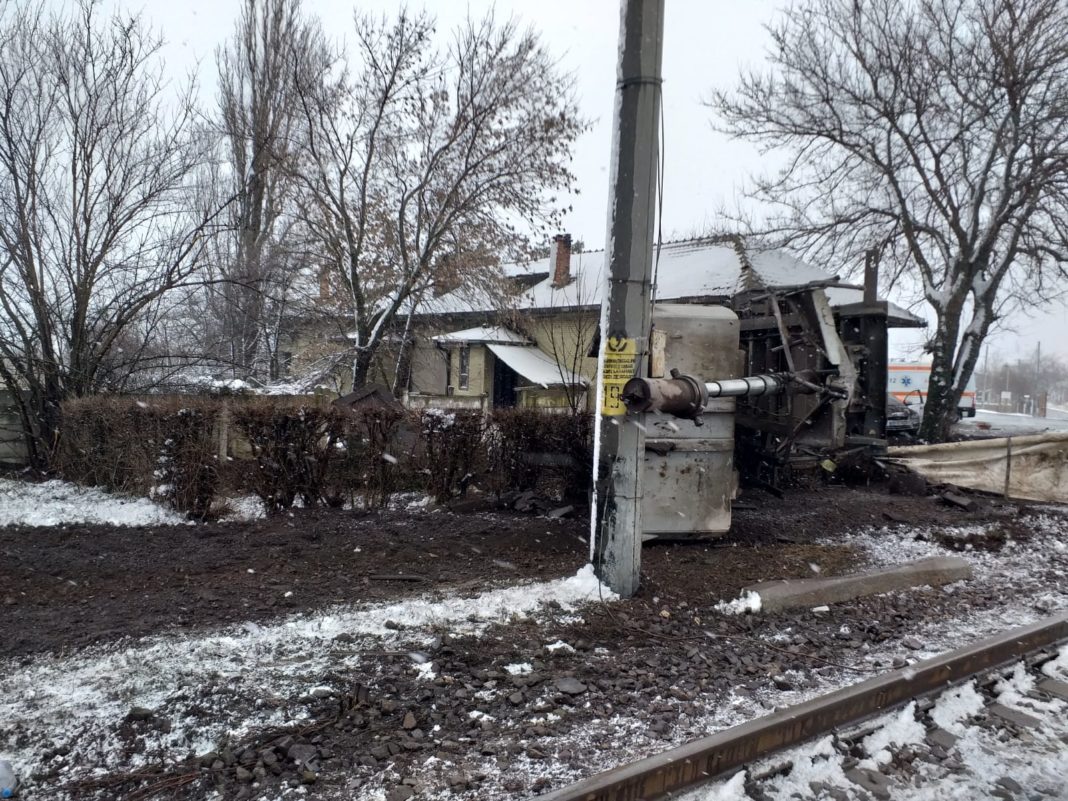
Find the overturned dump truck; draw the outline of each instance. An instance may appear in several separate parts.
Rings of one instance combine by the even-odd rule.
[[[634,377],[624,386],[622,399],[630,412],[643,414],[647,434],[644,491],[644,530],[647,538],[703,537],[725,533],[731,525],[731,502],[741,482],[775,491],[789,477],[803,471],[835,470],[839,465],[885,454],[887,330],[891,306],[859,288],[810,285],[782,290],[753,287],[733,297],[731,307],[676,303],[654,306],[647,375]],[[855,293],[855,301],[831,305],[828,292]]]

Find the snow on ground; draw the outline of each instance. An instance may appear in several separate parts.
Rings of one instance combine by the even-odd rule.
[[[268,515],[261,499],[254,495],[227,497],[222,503],[226,510],[220,519],[221,523],[237,523],[250,522],[264,518]],[[426,510],[433,507],[433,499],[424,493],[418,492],[392,493],[385,507],[391,511],[413,511]],[[349,509],[361,509],[366,508],[361,498],[356,498],[355,502],[347,501],[342,508]],[[294,503],[295,508],[300,508],[302,504],[299,498]]]
[[[45,656],[30,660],[0,660],[0,757],[11,760],[18,775],[26,777],[45,766],[45,751],[67,743],[73,752],[98,754],[95,763],[114,771],[139,767],[146,757],[122,758],[123,746],[115,730],[133,707],[142,707],[171,722],[170,731],[153,733],[146,753],[174,760],[211,751],[225,734],[238,737],[259,726],[280,726],[306,718],[307,706],[286,707],[284,699],[307,697],[317,688],[322,695],[321,676],[363,665],[366,651],[392,646],[413,652],[412,673],[425,672],[426,662],[416,649],[430,640],[435,627],[448,626],[451,632],[478,634],[490,625],[524,617],[537,617],[550,605],[567,612],[588,601],[617,597],[598,582],[589,564],[573,577],[491,590],[474,597],[417,598],[386,604],[338,607],[318,614],[293,616],[271,625],[246,624],[191,636],[165,635],[89,648],[71,656]],[[77,768],[66,777],[77,777]]]
[[[987,436],[1003,436],[1041,433],[1045,431],[1068,431],[1068,417],[1058,410],[1053,410],[1046,418],[1034,417],[1028,414],[998,412],[978,409],[974,418],[964,418],[955,425],[958,432],[977,433],[981,422],[991,427],[981,433]]]
[[[975,576],[969,583],[1003,595],[1003,604],[969,614],[968,619],[943,619],[919,626],[912,635],[923,647],[909,651],[896,641],[873,647],[865,644],[855,660],[860,665],[888,665],[892,658],[924,659],[1014,627],[1022,626],[1068,608],[1065,547],[1060,547],[1066,528],[1064,517],[1038,512],[1020,519],[1020,526],[1034,537],[1034,541],[1007,541],[999,552],[968,550],[955,554],[971,562]],[[1067,703],[1037,701],[1026,696],[1034,681],[1020,667],[998,685],[998,701],[1044,719],[1048,724],[1031,748],[992,764],[988,755],[1005,750],[992,731],[964,725],[983,703],[972,684],[950,689],[941,695],[931,717],[954,734],[967,734],[960,746],[966,770],[947,784],[896,790],[894,797],[914,801],[987,798],[997,778],[1010,775],[1025,787],[1063,787],[1051,777],[1068,775],[1068,732]],[[702,720],[709,733],[767,714],[776,708],[792,705],[859,681],[864,676],[830,667],[787,677],[798,685],[792,691],[732,696],[722,709]],[[860,798],[855,786],[844,780],[841,756],[834,750],[829,737],[787,753],[798,762],[793,773],[761,787],[775,798],[813,798],[810,780],[846,789],[850,798]],[[843,541],[867,553],[871,566],[887,566],[948,553],[934,540],[932,527],[865,528],[846,536]],[[889,757],[891,742],[915,742],[922,731],[906,710],[892,713],[878,720],[879,730],[865,740],[870,762],[860,766],[874,768]],[[744,772],[680,797],[680,801],[747,801]],[[1001,525],[996,523],[940,528],[940,532],[961,539],[982,534]],[[1046,676],[1068,678],[1068,645],[1044,669]],[[781,630],[771,627],[760,635],[769,642],[789,642],[795,633],[789,626]],[[756,774],[771,767],[771,761],[753,766]],[[958,592],[961,584],[942,587],[944,593]]]
[[[715,606],[716,611],[726,614],[733,615],[756,612],[759,612],[762,607],[762,601],[760,596],[757,592],[751,591],[742,593],[738,598],[729,601],[723,600],[719,601]]]
[[[990,592],[1002,595],[1004,602],[984,610],[970,609],[966,618],[951,617],[917,625],[911,633],[923,646],[917,650],[908,649],[900,640],[889,640],[876,646],[864,643],[854,656],[855,671],[832,665],[816,666],[803,672],[785,671],[784,676],[794,688],[786,691],[771,686],[754,690],[731,688],[725,696],[711,695],[697,711],[684,711],[685,704],[678,702],[679,712],[670,743],[650,732],[647,716],[627,714],[590,722],[554,739],[555,745],[589,755],[588,766],[590,775],[670,748],[841,688],[887,670],[895,659],[911,662],[951,650],[1014,627],[1025,625],[1062,609],[1068,609],[1068,581],[1051,582],[1044,570],[1063,576],[1062,566],[1068,566],[1068,555],[1054,548],[1055,558],[1050,558],[1049,547],[1063,536],[1065,518],[1039,513],[1023,518],[1022,525],[1034,533],[1034,542],[1008,542],[1000,552],[970,551],[958,554],[972,563],[975,576],[970,585],[987,587]],[[867,552],[872,566],[890,565],[934,555],[945,556],[948,552],[933,540],[931,528],[865,528],[846,537],[845,542]],[[811,764],[796,787],[784,782],[776,798],[790,798],[793,791],[805,798],[813,797],[808,782],[818,775],[830,779],[841,774],[841,764],[827,755],[828,743],[812,745]],[[510,769],[522,775],[573,781],[579,779],[567,767],[546,761],[536,763],[519,756]],[[733,784],[719,785],[687,798],[691,801],[749,801],[739,778]],[[784,643],[804,634],[785,624],[763,626],[758,636],[771,643]],[[943,527],[941,531],[959,536],[999,526],[999,522],[973,526]],[[895,718],[896,734],[907,731],[907,721]],[[479,768],[491,773],[497,766],[489,759]],[[961,585],[949,585],[941,590],[949,594],[959,591]],[[662,697],[658,704],[676,704],[670,698]],[[607,661],[615,657],[607,651],[601,656]],[[1068,671],[1068,655],[1063,668]]]
[[[910,763],[914,774],[908,782],[896,781],[890,789],[894,801],[967,801],[1007,796],[992,794],[1004,778],[1010,778],[1025,789],[1039,793],[1034,797],[1065,798],[1063,779],[1068,773],[1068,750],[1063,746],[1068,737],[1068,704],[1059,700],[1043,701],[1022,695],[1034,682],[1021,662],[996,687],[997,701],[1038,718],[1043,725],[1022,731],[1009,748],[998,729],[969,724],[970,719],[982,710],[984,702],[972,681],[946,690],[937,699],[931,713],[932,721],[959,737],[955,747],[960,766],[959,770],[918,759]],[[744,786],[747,775],[764,775],[776,766],[791,762],[794,768],[760,783],[761,797],[809,799],[830,797],[829,788],[841,790],[849,800],[868,797],[844,776],[845,757],[835,748],[831,735],[757,762],[734,775],[679,796],[679,801],[751,801]],[[890,764],[893,752],[903,745],[922,743],[926,727],[916,717],[915,702],[902,709],[890,712],[863,724],[865,730],[875,730],[860,743],[866,758],[860,759],[859,768]],[[1057,659],[1043,667],[1046,674],[1062,680],[1068,679],[1068,646],[1063,646]]]
[[[106,524],[122,526],[178,525],[191,523],[185,517],[174,511],[145,498],[112,494],[98,488],[81,486],[59,480],[36,483],[0,478],[0,526],[15,525],[40,527],[85,524]],[[264,503],[255,494],[222,499],[221,523],[244,523],[266,518]],[[388,504],[388,509],[413,511],[431,508],[433,500],[425,494],[408,492],[391,495]]]
[[[256,495],[246,495],[227,498],[223,501],[226,511],[218,520],[222,523],[235,523],[255,521],[266,517],[266,509],[262,500]]]
[[[55,526],[67,524],[106,524],[122,526],[176,525],[188,523],[184,517],[147,499],[113,495],[97,488],[83,487],[59,480],[35,483],[0,478],[0,526],[12,525],[33,526]]]

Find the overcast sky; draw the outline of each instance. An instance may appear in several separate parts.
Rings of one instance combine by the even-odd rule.
[[[750,145],[727,140],[710,129],[710,113],[701,103],[712,87],[731,87],[741,66],[761,66],[768,37],[763,27],[782,4],[779,0],[667,0],[663,73],[664,144],[665,154],[663,229],[667,238],[693,235],[715,226],[720,210],[737,206],[748,175],[762,170],[762,159]],[[612,109],[618,44],[619,1],[611,0],[428,0],[424,6],[437,16],[440,30],[450,30],[469,13],[479,17],[495,6],[498,15],[514,14],[541,31],[564,69],[574,75],[574,85],[583,113],[593,121],[593,127],[578,143],[574,157],[579,193],[571,200],[574,210],[567,220],[567,230],[589,248],[601,248],[605,238]],[[214,99],[214,49],[230,35],[239,5],[237,0],[106,0],[105,6],[140,10],[167,39],[166,58],[177,75],[194,68],[199,60],[204,101]],[[1068,310],[1062,305],[1032,318],[1014,320],[1016,332],[996,335],[991,342],[992,355],[1014,357],[1032,353],[1036,341],[1041,338],[1043,351],[1068,357]],[[342,38],[351,27],[353,0],[305,0],[309,11],[319,16],[329,34]],[[893,335],[891,355],[903,356],[923,340],[923,334]],[[358,5],[364,11],[393,12],[401,5],[395,0],[366,0]],[[425,4],[415,0],[407,5],[416,9]]]

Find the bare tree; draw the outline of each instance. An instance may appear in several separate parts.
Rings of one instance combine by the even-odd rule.
[[[62,400],[122,384],[132,373],[162,364],[159,355],[143,349],[170,292],[194,280],[204,232],[212,218],[191,213],[192,177],[204,154],[193,132],[191,85],[175,97],[163,76],[158,56],[160,42],[139,18],[120,15],[101,19],[98,2],[83,0],[72,8],[47,15],[42,5],[0,4],[0,379],[17,400],[32,463],[46,468],[59,431],[59,407]]]
[[[503,255],[509,255],[523,245],[522,227],[554,226],[561,210],[554,192],[568,188],[574,179],[567,166],[573,141],[583,129],[565,79],[544,50],[536,34],[511,22],[500,24],[491,16],[458,29],[447,48],[436,47],[431,19],[402,12],[393,21],[355,18],[355,57],[349,65],[324,63],[305,71],[299,89],[305,147],[298,175],[302,215],[336,287],[334,313],[346,321],[354,386],[363,384],[385,337],[415,300],[480,280]]]
[[[314,51],[324,45],[318,24],[302,15],[301,0],[244,0],[231,41],[216,52],[219,77],[219,124],[225,146],[224,167],[235,202],[230,206],[230,228],[216,244],[213,266],[219,278],[212,296],[213,316],[222,329],[217,334],[227,352],[219,355],[230,363],[235,376],[278,378],[281,368],[277,341],[279,323],[300,261],[299,234],[295,232],[291,192],[299,114],[294,80]]]
[[[790,8],[771,29],[770,72],[744,74],[736,91],[715,93],[710,103],[726,131],[788,157],[779,175],[757,182],[753,195],[774,208],[768,230],[785,243],[840,264],[860,264],[867,249],[878,249],[891,280],[916,280],[937,321],[928,345],[933,364],[922,434],[934,442],[945,438],[990,327],[1019,300],[1034,304],[1051,295],[1068,253],[1068,9],[1059,0],[811,0]]]

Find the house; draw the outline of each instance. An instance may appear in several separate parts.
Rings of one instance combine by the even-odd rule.
[[[596,342],[601,302],[605,287],[606,257],[604,251],[572,252],[570,235],[557,235],[548,258],[524,264],[503,265],[502,270],[515,292],[505,300],[469,287],[426,300],[413,319],[405,401],[412,408],[439,407],[481,409],[514,406],[561,410],[591,409],[593,405],[592,381],[596,374]],[[665,243],[654,257],[654,301],[728,306],[744,315],[746,307],[771,291],[783,294],[822,289],[839,322],[873,311],[861,287],[843,284],[836,277],[780,250],[749,250],[739,238],[729,237]],[[885,327],[922,327],[924,320],[891,303],[879,300],[874,310]]]

